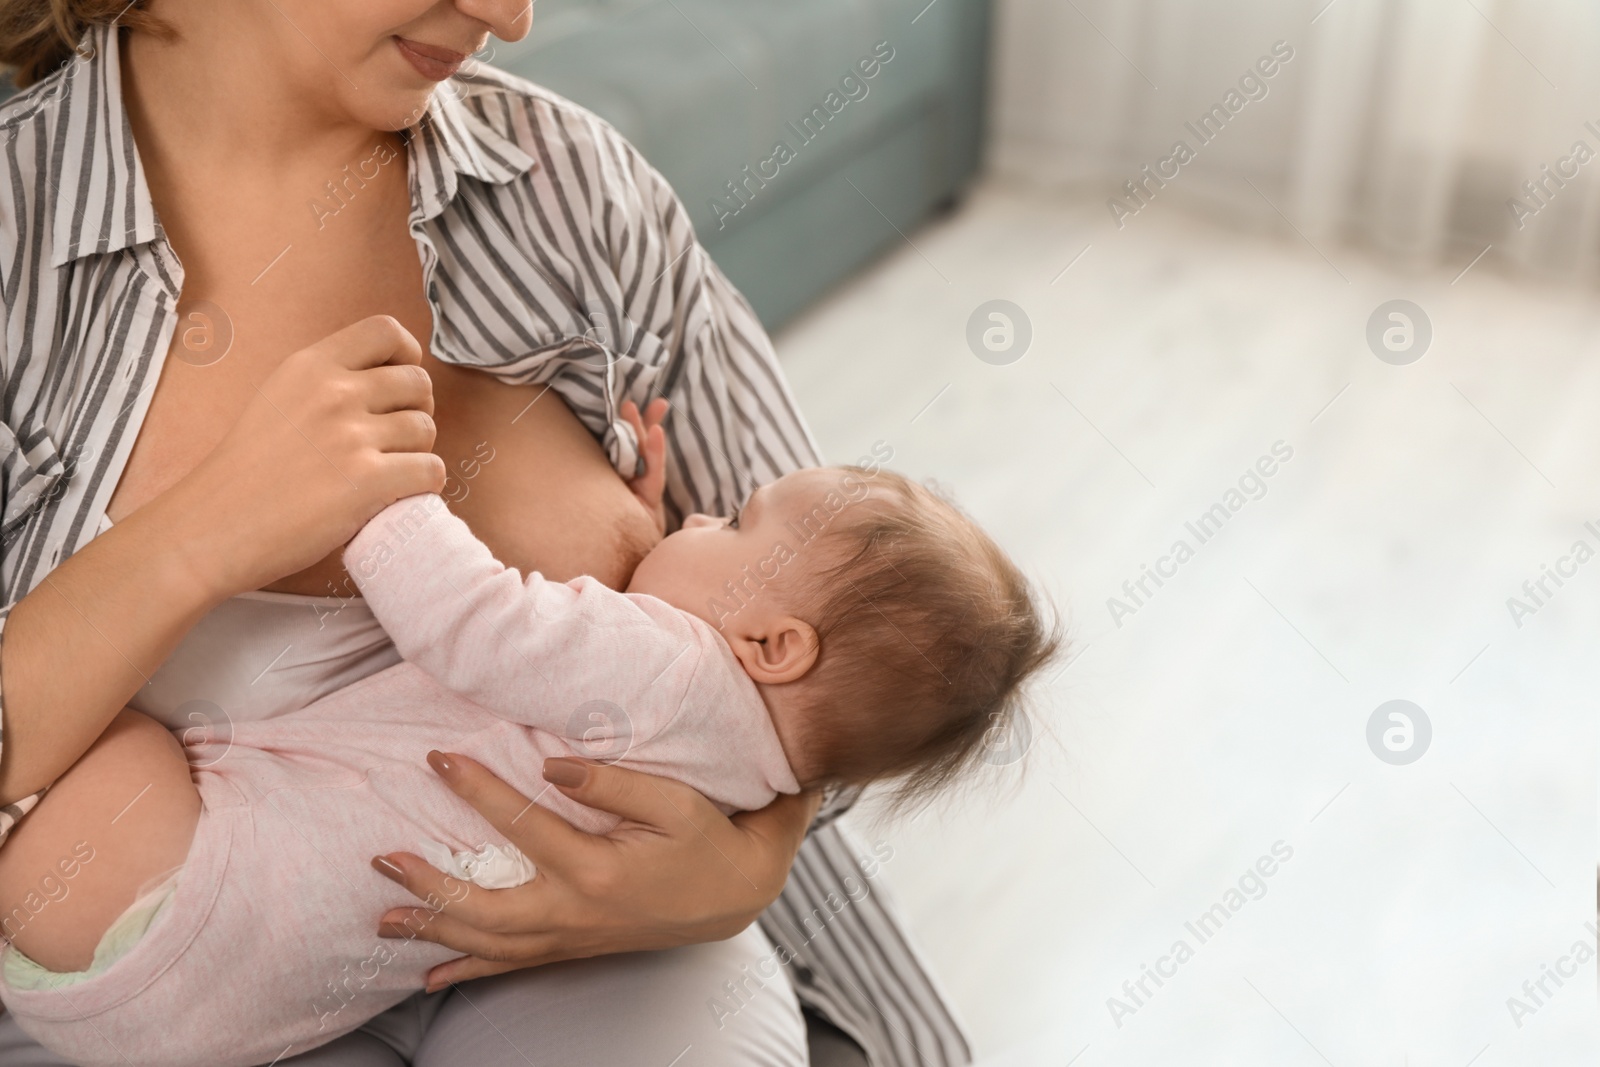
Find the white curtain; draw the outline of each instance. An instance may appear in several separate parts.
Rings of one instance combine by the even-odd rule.
[[[991,158],[999,173],[1029,182],[1105,195],[1107,225],[1138,225],[1134,210],[1182,200],[1295,228],[1311,242],[1362,242],[1406,263],[1465,265],[1482,252],[1489,267],[1591,280],[1600,275],[1600,3],[1588,0],[998,0]],[[1194,153],[1187,163],[1171,158],[1180,140]]]

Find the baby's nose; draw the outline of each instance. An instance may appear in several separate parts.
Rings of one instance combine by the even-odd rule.
[[[718,524],[722,521],[711,516],[699,513],[692,513],[684,519],[683,526],[686,528],[692,528]]]

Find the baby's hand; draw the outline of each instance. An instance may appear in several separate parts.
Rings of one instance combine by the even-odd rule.
[[[650,402],[642,417],[634,401],[624,401],[620,413],[632,428],[639,445],[640,453],[645,463],[645,473],[627,482],[629,488],[654,518],[659,533],[665,535],[666,521],[663,499],[665,483],[665,459],[666,443],[662,425],[669,407],[668,400],[658,398]]]

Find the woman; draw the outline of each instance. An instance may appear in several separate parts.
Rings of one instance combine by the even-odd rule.
[[[671,514],[730,507],[754,486],[816,459],[757,321],[699,247],[670,188],[608,127],[574,105],[489,69],[451,77],[489,33],[514,41],[528,30],[527,0],[265,0],[216,6],[203,0],[9,0],[0,7],[0,57],[37,85],[0,109],[0,290],[5,327],[0,539],[4,600],[0,826],[9,852],[52,847],[38,793],[81,761],[124,704],[179,725],[226,729],[226,715],[266,714],[386,665],[389,652],[344,600],[339,546],[388,499],[442,487],[457,512],[508,565],[620,580],[640,555],[645,533],[629,527],[616,471],[632,469],[632,441],[614,427],[621,400],[672,400]],[[469,761],[433,753],[434,769],[540,865],[534,883],[426,912],[422,935],[467,954],[432,976],[436,987],[297,1062],[332,1065],[675,1062],[799,1063],[805,1056],[795,997],[854,1036],[878,1063],[965,1062],[965,1044],[870,886],[872,870],[829,828],[804,836],[816,802],[796,798],[728,821],[685,786],[608,767],[567,765],[583,800],[648,828],[594,840],[571,830]],[[373,864],[425,900],[443,877],[415,856],[385,856]],[[0,1051],[8,1064],[54,1062],[0,1019]],[[107,863],[138,863],[136,843],[107,840]],[[223,689],[227,713],[192,697]],[[410,913],[373,917],[396,935]],[[329,630],[351,645],[330,655]],[[262,633],[290,635],[280,653]]]

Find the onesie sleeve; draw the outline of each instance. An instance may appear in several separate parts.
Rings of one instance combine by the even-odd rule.
[[[349,573],[403,657],[452,690],[504,718],[578,741],[594,741],[594,717],[583,710],[594,700],[608,700],[626,709],[630,729],[646,735],[657,732],[678,708],[671,691],[691,677],[701,649],[690,624],[665,604],[616,592],[587,576],[568,583],[550,582],[534,571],[525,578],[499,562],[435,493],[400,500],[377,515],[348,545],[344,558]]]

